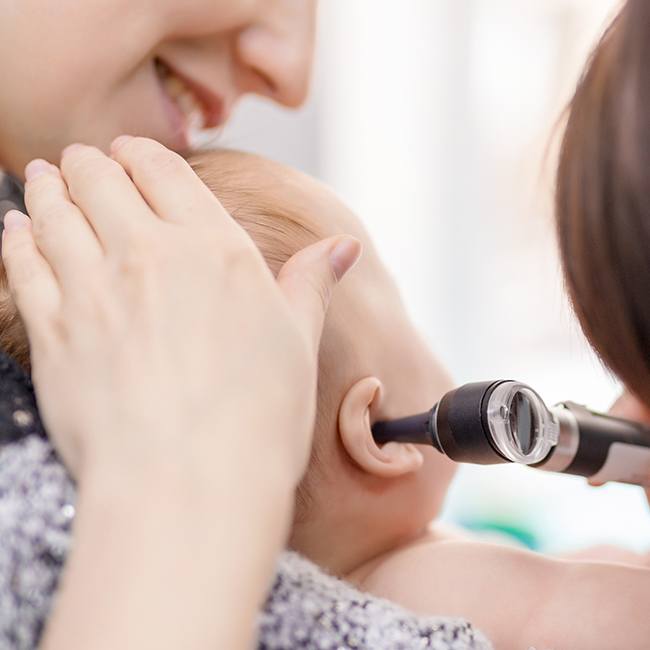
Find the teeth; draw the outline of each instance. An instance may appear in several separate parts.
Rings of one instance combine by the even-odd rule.
[[[177,104],[186,116],[188,120],[188,124],[193,128],[204,128],[205,124],[205,115],[202,106],[191,92],[185,91],[174,98]]]
[[[161,62],[156,62],[156,68],[161,78],[164,87],[167,93],[177,105],[186,117],[188,125],[190,129],[201,130],[205,128],[206,119],[204,107],[200,101],[184,81],[177,76],[166,66]]]
[[[176,75],[168,74],[163,80],[165,88],[170,96],[174,99],[176,99],[180,96],[188,91],[186,85]]]

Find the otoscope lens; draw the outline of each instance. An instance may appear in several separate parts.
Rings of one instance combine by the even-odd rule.
[[[557,442],[559,429],[555,416],[548,410],[539,396],[530,387],[517,382],[507,381],[499,384],[492,392],[488,401],[486,414],[490,433],[493,444],[505,458],[514,462],[529,464],[535,464],[546,458],[550,450]]]
[[[536,442],[539,430],[539,425],[529,398],[522,392],[517,392],[514,396],[509,409],[510,431],[514,443],[522,454],[529,455]]]

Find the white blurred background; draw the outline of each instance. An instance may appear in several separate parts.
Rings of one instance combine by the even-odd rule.
[[[317,66],[311,101],[301,112],[286,112],[254,99],[244,103],[221,139],[222,145],[255,151],[301,168],[333,186],[364,220],[401,287],[413,317],[458,382],[512,377],[532,384],[550,404],[567,398],[605,410],[620,390],[589,351],[565,302],[553,235],[552,190],[555,149],[551,140],[589,51],[620,3],[615,0],[322,0]],[[589,489],[581,479],[551,476],[520,468],[464,468],[452,490],[444,518],[475,529],[505,531],[536,548],[554,551],[599,543],[619,543],[635,550],[650,546],[650,515],[640,490],[624,486]]]

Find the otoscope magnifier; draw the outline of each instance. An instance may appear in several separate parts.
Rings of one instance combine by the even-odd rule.
[[[519,382],[503,380],[468,384],[449,392],[428,412],[410,417],[375,424],[372,432],[377,443],[398,442],[430,445],[453,460],[464,463],[479,464],[519,463],[545,470],[584,476],[596,482],[617,481],[650,487],[650,428],[634,422],[597,413],[572,402],[564,402],[549,408],[533,389]]]

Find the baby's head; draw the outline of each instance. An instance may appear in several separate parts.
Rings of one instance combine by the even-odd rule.
[[[317,240],[345,232],[363,241],[364,253],[360,263],[347,275],[334,294],[325,324],[319,360],[318,408],[313,452],[309,468],[299,489],[291,544],[298,550],[340,574],[416,535],[437,513],[453,473],[453,464],[432,449],[400,444],[376,446],[370,428],[375,421],[414,414],[430,408],[452,385],[410,322],[396,288],[359,221],[329,190],[314,180],[294,170],[256,156],[229,151],[203,153],[190,160],[195,171],[254,240],[275,275],[292,254]],[[23,338],[16,338],[20,321],[8,321],[0,333],[0,343],[24,363],[27,353]],[[263,432],[252,432],[248,435],[263,437]]]
[[[345,572],[367,557],[373,557],[419,532],[437,513],[453,473],[453,465],[432,449],[390,443],[382,448],[374,443],[370,426],[376,421],[413,414],[430,408],[452,384],[409,320],[397,289],[360,222],[332,192],[312,178],[274,162],[243,153],[225,151],[202,154],[191,160],[196,172],[255,241],[275,275],[293,253],[320,239],[345,232],[363,241],[363,258],[336,290],[325,323],[320,352],[318,408],[312,461],[298,493],[292,544],[307,555],[338,572]]]

